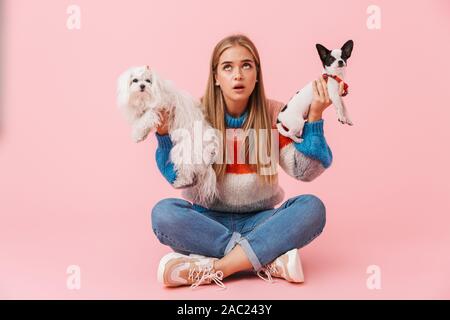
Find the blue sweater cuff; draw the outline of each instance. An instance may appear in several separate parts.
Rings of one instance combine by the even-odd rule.
[[[169,135],[160,135],[157,133],[155,133],[158,143],[158,147],[156,151],[156,160],[158,168],[167,181],[172,184],[176,180],[177,176],[174,165],[170,160],[170,152],[172,148],[173,144]]]
[[[332,161],[332,154],[331,150],[327,144],[326,140],[324,136],[323,126],[324,120],[323,119],[309,123],[310,122],[305,123],[302,134],[303,141],[298,143],[294,143],[295,148],[304,155],[309,157],[320,161],[325,168],[327,168],[331,165]]]
[[[173,144],[169,135],[168,134],[164,135],[160,135],[156,132],[155,134],[158,142],[158,146],[160,149],[169,150],[172,148]]]
[[[303,139],[304,138],[308,135],[324,135],[323,125],[325,120],[321,119],[320,120],[312,122],[307,122],[305,123],[302,135]]]

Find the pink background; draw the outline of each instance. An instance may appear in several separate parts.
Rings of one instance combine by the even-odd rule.
[[[16,1],[3,1],[0,162],[0,299],[89,299],[94,298],[119,299],[386,299],[450,299],[450,200],[449,104],[450,4],[446,1],[240,1],[86,1]],[[306,279],[300,286],[281,281],[271,285],[255,277],[236,276],[227,280],[227,291],[216,291],[214,287],[164,289],[156,281],[156,269],[160,258],[171,250],[158,242],[150,228],[150,210],[162,198],[181,196],[163,178],[156,168],[154,157],[156,142],[154,137],[136,145],[131,140],[129,127],[115,105],[116,78],[128,66],[147,64],[199,98],[206,84],[210,55],[215,44],[223,37],[234,32],[243,32],[253,39],[260,52],[268,97],[286,102],[295,91],[320,74],[321,67],[314,45],[319,42],[330,48],[340,47],[346,40],[353,39],[356,45],[348,67],[349,96],[345,98],[356,126],[347,128],[338,123],[332,107],[324,113],[326,138],[334,153],[333,166],[312,183],[298,182],[283,173],[280,180],[288,198],[303,193],[316,193],[327,205],[327,225],[323,234],[301,251]],[[66,9],[71,3],[81,7],[81,30],[68,30]],[[366,8],[373,3],[381,8],[381,30],[368,30]],[[81,290],[69,290],[66,286],[68,265],[81,266]],[[370,264],[381,267],[381,290],[369,290],[366,284]]]

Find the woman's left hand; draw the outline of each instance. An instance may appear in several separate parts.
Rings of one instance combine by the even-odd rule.
[[[332,102],[328,94],[327,83],[322,76],[316,80],[312,82],[313,88],[313,98],[308,115],[308,122],[318,121],[318,120],[322,119],[322,114],[324,110],[332,104]],[[339,95],[342,95],[344,91],[344,82],[339,83]]]

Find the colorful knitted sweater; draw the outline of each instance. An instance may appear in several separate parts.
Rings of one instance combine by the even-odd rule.
[[[241,213],[272,209],[284,199],[284,193],[277,181],[274,185],[259,184],[255,164],[240,164],[236,163],[227,164],[225,177],[219,181],[217,185],[220,197],[215,200],[209,209],[219,211]],[[279,134],[279,164],[286,173],[298,180],[305,181],[311,181],[320,175],[332,162],[332,153],[325,139],[323,129],[323,119],[310,123],[306,122],[302,134],[302,141],[297,143]],[[177,177],[176,172],[169,156],[173,144],[169,136],[156,134],[158,145],[156,152],[156,160],[158,168],[169,183],[173,184]],[[242,128],[248,113],[244,112],[239,118],[235,118],[226,113],[225,120],[227,128]],[[284,104],[273,100],[268,100],[267,106],[272,119],[272,124],[274,129],[277,116]],[[191,192],[193,188],[187,187],[182,192],[183,197],[192,202],[193,196]],[[203,206],[194,203],[194,208],[199,211],[206,210]]]

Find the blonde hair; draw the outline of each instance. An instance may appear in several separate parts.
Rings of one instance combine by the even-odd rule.
[[[252,55],[256,64],[257,80],[255,87],[249,98],[247,108],[248,114],[242,128],[245,134],[250,129],[254,129],[257,133],[264,129],[268,132],[266,142],[267,155],[272,155],[272,139],[271,134],[272,120],[267,108],[267,102],[264,90],[260,58],[257,49],[251,40],[245,35],[238,34],[229,36],[221,40],[214,48],[210,62],[210,69],[209,76],[205,93],[201,100],[205,110],[205,115],[213,128],[217,129],[222,133],[223,141],[223,160],[213,165],[218,180],[222,179],[225,175],[227,163],[226,159],[226,128],[225,119],[226,105],[221,88],[215,85],[215,77],[220,57],[225,50],[234,46],[241,46],[247,49]],[[276,182],[277,177],[276,173],[272,175],[261,174],[263,167],[259,160],[259,151],[257,154],[256,169],[260,182],[272,184]],[[245,143],[245,151],[246,159],[248,158],[249,150],[248,143]],[[259,135],[256,133],[256,146],[259,146]]]

